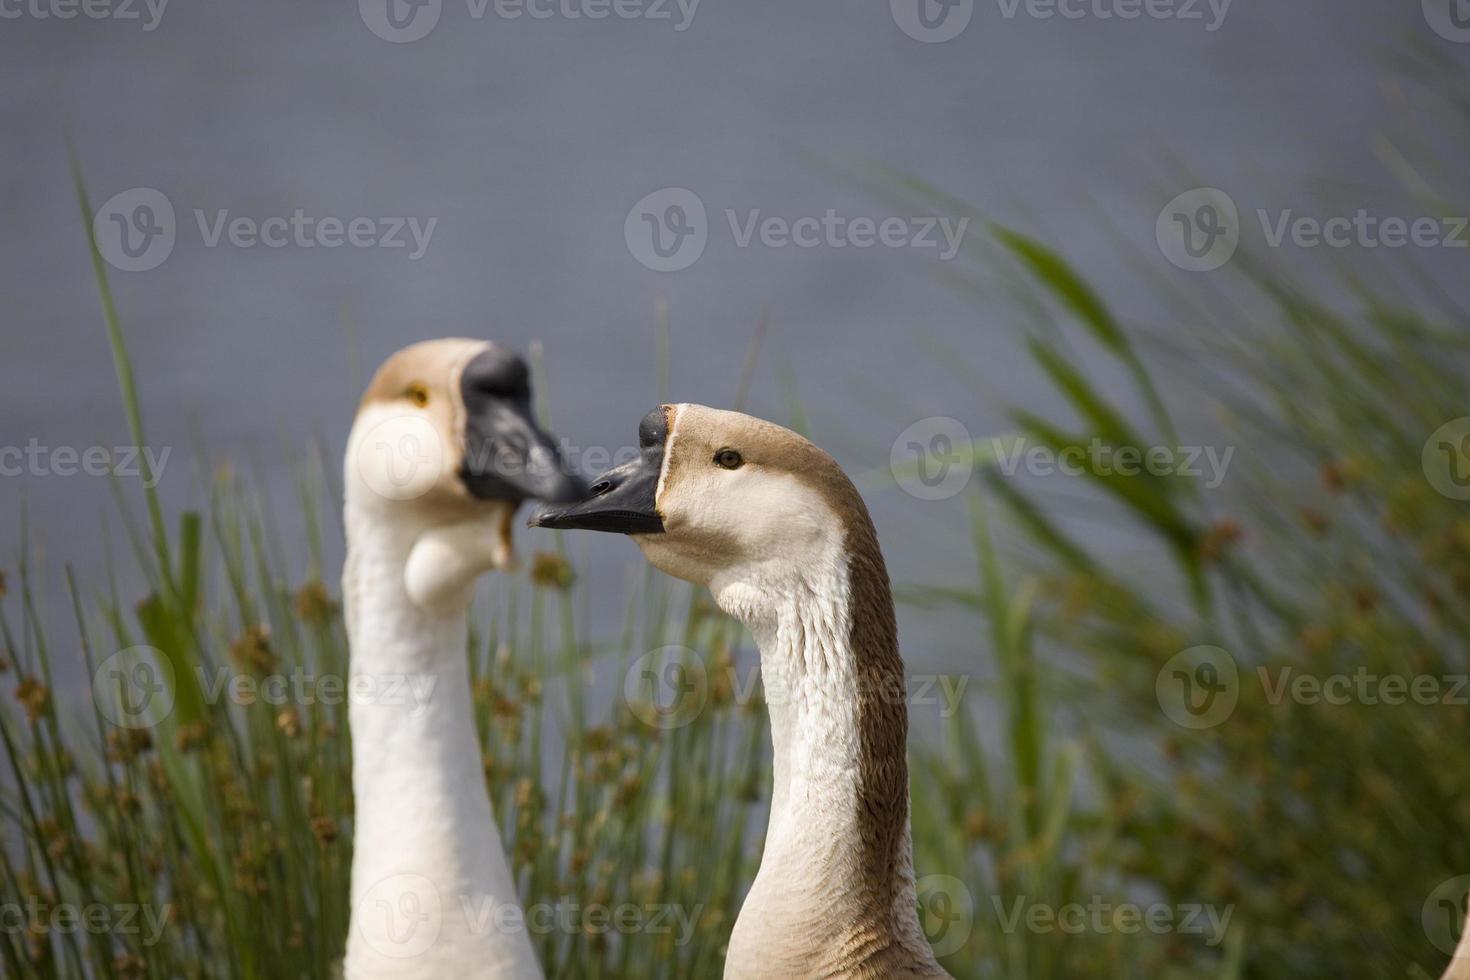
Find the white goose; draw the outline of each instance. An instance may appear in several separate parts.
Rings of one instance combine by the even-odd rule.
[[[519,914],[519,905],[484,782],[467,674],[467,610],[479,575],[514,565],[510,523],[518,504],[527,498],[566,499],[580,493],[581,482],[563,473],[555,448],[532,420],[525,362],[505,349],[477,340],[439,340],[408,347],[387,361],[367,388],[350,435],[345,468],[347,550],[343,587],[351,660],[349,685],[355,815],[351,924],[344,964],[346,980],[542,977]]]
[[[832,458],[793,431],[741,414],[681,403],[652,410],[640,425],[641,458],[602,475],[579,504],[544,506],[531,520],[536,525],[629,533],[651,563],[671,575],[708,587],[721,608],[744,623],[757,639],[772,728],[774,778],[770,822],[760,868],[733,928],[725,966],[726,978],[944,978],[919,924],[911,852],[903,667],[898,647],[889,581],[872,523],[858,492]]]
[[[1470,980],[1470,917],[1462,923],[1462,933],[1457,947],[1450,962],[1440,980]]]

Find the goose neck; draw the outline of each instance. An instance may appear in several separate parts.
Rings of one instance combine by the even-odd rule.
[[[354,848],[351,891],[353,915],[347,958],[348,977],[469,975],[503,977],[540,976],[525,930],[505,934],[486,926],[497,907],[519,904],[486,788],[468,674],[466,608],[426,610],[410,598],[404,570],[417,536],[402,529],[355,525],[349,513],[349,539],[343,586],[350,647],[348,712],[353,744]],[[434,939],[420,950],[427,929]]]
[[[715,583],[718,603],[750,627],[760,648],[761,672],[771,723],[773,771],[771,814],[761,866],[732,934],[728,976],[806,974],[814,970],[847,970],[882,962],[933,965],[917,919],[909,824],[904,685],[890,590],[882,561],[859,555],[819,558],[776,583],[737,580]]]

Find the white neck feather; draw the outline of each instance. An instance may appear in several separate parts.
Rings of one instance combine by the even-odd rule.
[[[840,948],[868,944],[870,937],[898,938],[919,957],[909,964],[919,976],[934,966],[917,917],[909,831],[905,819],[901,849],[887,869],[892,906],[873,907],[872,866],[863,860],[864,814],[859,795],[864,749],[858,705],[858,659],[852,647],[850,593],[846,556],[835,552],[778,577],[745,569],[718,576],[710,585],[720,607],[749,626],[758,643],[774,751],[771,814],[760,869],[735,923],[726,960],[726,978],[807,976],[857,965]]]
[[[519,903],[485,786],[467,673],[467,605],[478,568],[456,568],[463,580],[436,591],[451,598],[426,605],[414,602],[408,569],[438,551],[440,539],[417,528],[396,526],[379,510],[354,506],[349,493],[347,562],[344,574],[344,594],[351,652],[349,717],[353,742],[355,815],[351,926],[345,963],[347,980],[374,978],[538,978],[542,975],[518,915],[496,917],[494,910]]]

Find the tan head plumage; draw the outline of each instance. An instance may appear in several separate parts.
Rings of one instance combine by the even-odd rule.
[[[413,544],[407,567],[411,592],[424,599],[444,591],[459,601],[461,586],[486,568],[514,566],[510,524],[515,510],[525,499],[562,500],[579,497],[585,486],[565,469],[552,438],[536,425],[532,410],[528,371],[523,360],[510,350],[481,340],[449,339],[419,343],[396,353],[376,372],[361,401],[349,440],[345,474],[350,536],[393,536]]]

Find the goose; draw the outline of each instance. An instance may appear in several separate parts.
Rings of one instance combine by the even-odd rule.
[[[1441,980],[1470,980],[1470,918],[1466,918],[1461,924],[1462,932],[1456,949],[1449,964],[1442,976]]]
[[[756,639],[769,710],[774,761],[769,825],[759,869],[733,927],[726,958],[725,978],[940,978],[950,976],[938,965],[918,921],[909,819],[905,687],[889,581],[872,521],[859,494],[834,459],[795,432],[747,415],[690,404],[656,407],[639,424],[639,457],[600,476],[581,502],[544,505],[530,518],[533,525],[629,534],[651,564],[669,574],[709,588],[719,608],[744,623]]]
[[[343,591],[350,655],[348,691],[355,805],[350,924],[342,970],[347,980],[473,978],[503,980],[542,977],[525,928],[485,784],[467,673],[467,613],[477,579],[485,572],[515,567],[510,523],[519,504],[529,498],[560,500],[578,497],[584,484],[564,471],[552,440],[532,421],[527,367],[515,353],[485,341],[450,339],[419,343],[394,354],[377,372],[362,398],[348,441],[344,470],[346,546]]]

